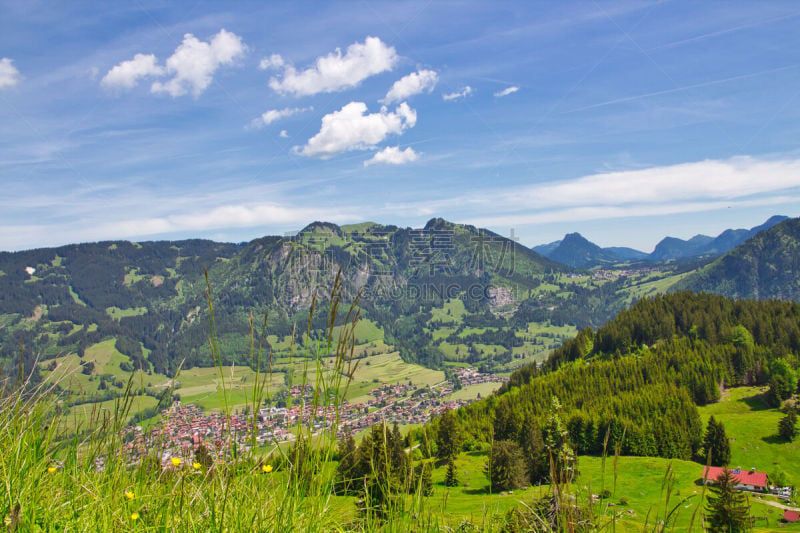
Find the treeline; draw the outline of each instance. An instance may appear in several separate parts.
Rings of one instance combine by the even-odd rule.
[[[795,302],[736,300],[716,295],[701,293],[681,292],[639,301],[629,309],[622,311],[610,322],[595,332],[585,330],[577,337],[553,352],[545,366],[553,370],[565,362],[581,358],[592,358],[623,355],[636,352],[639,348],[671,339],[675,336],[692,338],[714,344],[756,345],[768,348],[780,354],[800,352],[800,304]],[[740,369],[748,365],[744,361]]]

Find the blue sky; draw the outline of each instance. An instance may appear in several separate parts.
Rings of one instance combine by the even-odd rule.
[[[774,214],[800,215],[800,6],[795,2],[594,1],[568,2],[373,1],[351,2],[135,2],[13,2],[0,5],[0,247],[9,250],[109,239],[147,240],[198,237],[235,241],[298,230],[315,219],[345,224],[367,220],[417,228],[434,215],[517,235],[527,246],[548,242],[574,230],[601,245],[630,245],[648,251],[665,235],[716,234],[728,227],[752,227]]]

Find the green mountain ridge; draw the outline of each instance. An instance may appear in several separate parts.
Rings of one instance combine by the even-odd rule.
[[[460,301],[468,325],[505,329],[484,338],[480,329],[463,348],[463,357],[472,344],[495,345],[489,351],[498,354],[502,347],[490,338],[509,345],[501,350],[510,361],[515,327],[507,328],[504,317],[512,316],[543,282],[567,274],[570,270],[492,232],[433,218],[422,230],[367,224],[342,228],[330,223],[314,222],[293,237],[265,237],[240,245],[198,240],[170,242],[104,242],[0,254],[0,339],[5,360],[14,360],[22,346],[28,360],[46,359],[72,352],[78,353],[108,337],[122,338],[135,365],[170,374],[183,361],[185,367],[211,365],[206,343],[209,329],[204,270],[208,271],[218,330],[231,351],[231,363],[248,364],[243,355],[249,332],[249,314],[269,311],[268,330],[278,340],[291,335],[293,329],[306,330],[308,309],[316,296],[318,308],[324,301],[341,269],[345,299],[352,302],[360,292],[364,316],[378,326],[384,339],[407,360],[440,367],[446,355],[432,343],[431,309],[441,308],[449,301]],[[543,309],[558,297],[554,295],[538,301]],[[311,329],[322,329],[324,318],[319,314]],[[474,362],[486,360],[487,348],[484,355],[473,353]]]
[[[689,290],[697,292],[711,292],[737,298],[796,300],[800,299],[800,219],[788,219],[775,226],[760,232],[745,242],[695,273],[678,282],[671,290]]]

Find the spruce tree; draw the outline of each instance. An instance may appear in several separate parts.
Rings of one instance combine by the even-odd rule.
[[[531,484],[536,484],[544,482],[548,479],[550,471],[550,464],[549,455],[546,450],[541,430],[535,420],[528,419],[523,430],[524,439],[521,443],[524,454],[529,477]]]
[[[708,463],[710,455],[710,464],[714,466],[726,466],[730,461],[731,452],[729,440],[725,432],[724,426],[721,422],[717,422],[712,414],[709,420],[706,431],[704,441],[705,458]]]
[[[797,436],[796,419],[796,414],[793,408],[791,409],[786,416],[779,421],[778,433],[785,440],[791,442]]]
[[[517,443],[513,441],[494,441],[490,453],[489,462],[486,469],[487,476],[490,480],[491,490],[495,492],[521,488],[525,483],[527,476],[524,459],[522,451]]]
[[[437,436],[437,455],[440,459],[449,460],[455,457],[461,449],[462,438],[460,425],[454,414],[448,410],[443,413],[440,418]]]
[[[449,487],[455,487],[459,485],[458,475],[457,470],[454,459],[451,458],[448,463],[448,466],[445,479],[445,485]]]
[[[705,509],[706,515],[706,530],[715,533],[736,533],[749,531],[751,523],[748,497],[734,488],[736,481],[730,470],[725,468],[716,481],[710,488]]]
[[[338,444],[338,448],[339,464],[337,469],[336,484],[337,492],[341,494],[351,494],[358,490],[359,486],[358,480],[359,474],[357,451],[356,443],[351,433],[349,431]]]

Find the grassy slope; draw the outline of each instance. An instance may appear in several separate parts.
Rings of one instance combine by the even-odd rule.
[[[747,387],[728,389],[721,401],[715,404],[700,409],[704,424],[711,415],[724,424],[726,432],[731,440],[732,466],[740,466],[745,469],[753,468],[773,474],[778,470],[782,470],[793,485],[800,487],[800,440],[790,443],[783,442],[777,435],[778,422],[784,416],[779,410],[768,407],[761,396],[767,388]]]
[[[595,512],[601,513],[609,520],[616,515],[616,532],[640,532],[646,521],[651,524],[665,516],[663,483],[670,464],[675,479],[670,508],[688,498],[677,510],[676,531],[687,531],[697,504],[703,505],[703,487],[699,483],[703,466],[695,462],[641,457],[620,457],[616,466],[616,487],[614,479],[614,457],[608,457],[605,462],[599,457],[581,456],[579,462],[580,475],[573,487],[582,501],[587,502],[589,493],[600,494],[604,487],[612,491],[612,496],[595,506]],[[782,443],[775,438],[778,420],[783,416],[778,410],[766,407],[760,396],[763,390],[754,386],[729,389],[719,403],[699,408],[705,422],[712,414],[725,425],[727,434],[731,438],[732,464],[772,472],[777,468],[782,469],[794,485],[800,484],[800,442]],[[451,489],[442,486],[446,469],[440,466],[435,472],[436,491],[429,506],[436,506],[454,526],[461,518],[482,519],[483,514],[502,513],[518,504],[543,493],[543,489],[534,487],[504,495],[489,495],[487,481],[482,470],[486,460],[486,453],[461,454],[457,463],[462,486]],[[759,497],[752,497],[751,514],[757,518],[755,531],[773,531],[779,527],[782,511],[758,502]],[[800,531],[800,524],[780,526],[782,531]],[[695,531],[699,523],[701,508],[695,521]],[[625,505],[619,505],[622,498],[628,501]]]

